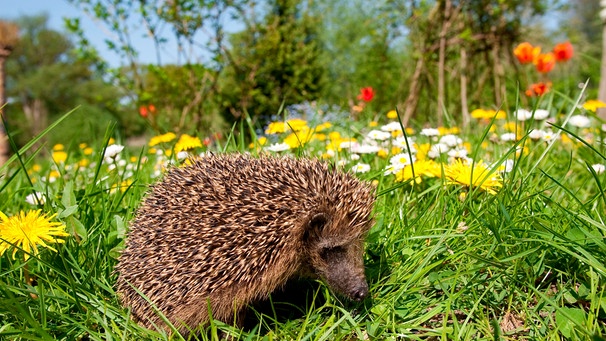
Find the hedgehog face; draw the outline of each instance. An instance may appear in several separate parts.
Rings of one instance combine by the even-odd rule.
[[[352,300],[361,301],[368,295],[368,286],[365,275],[363,259],[364,245],[364,234],[348,234],[351,230],[343,227],[337,228],[331,225],[345,223],[339,219],[331,219],[328,215],[321,213],[313,216],[309,222],[309,228],[313,232],[308,239],[309,250],[308,258],[313,272],[319,277],[335,292]]]

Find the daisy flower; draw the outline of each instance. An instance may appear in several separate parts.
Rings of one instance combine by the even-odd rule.
[[[359,163],[352,167],[352,172],[357,173],[365,173],[369,171],[370,171],[370,166],[369,164]]]

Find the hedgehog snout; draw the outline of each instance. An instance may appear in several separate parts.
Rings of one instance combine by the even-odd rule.
[[[369,292],[368,284],[365,282],[363,282],[350,293],[353,300],[358,301],[358,302],[363,300],[368,296]]]

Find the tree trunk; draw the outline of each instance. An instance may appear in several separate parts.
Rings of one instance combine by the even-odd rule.
[[[410,82],[409,94],[404,104],[404,114],[402,118],[402,122],[405,127],[415,111],[417,106],[420,92],[421,88],[419,81],[424,67],[424,56],[420,56],[417,62],[416,66],[415,71]]]

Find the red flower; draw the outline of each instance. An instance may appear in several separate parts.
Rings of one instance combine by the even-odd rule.
[[[547,83],[539,82],[541,83],[537,83],[530,85],[530,86],[525,92],[526,96],[531,97],[537,96],[541,96],[549,91],[551,84],[552,83]]]
[[[142,118],[147,118],[147,117],[149,113],[147,107],[143,106],[140,106],[139,108],[139,112],[140,116],[144,117]]]
[[[567,61],[572,58],[574,51],[573,52],[573,47],[570,42],[564,42],[566,43],[561,43],[556,45],[553,50],[553,52],[555,56],[556,61],[560,62],[564,62]]]
[[[150,112],[153,114],[155,114],[156,110],[156,108],[153,104],[151,104],[149,105],[148,106],[149,113]]]
[[[540,52],[540,47],[533,47],[529,42],[523,42],[517,46],[514,50],[514,54],[515,56],[521,64],[527,64],[533,62]]]
[[[374,97],[374,91],[372,87],[365,87],[360,89],[360,94],[356,98],[365,102],[371,102]]]
[[[541,73],[547,73],[551,71],[554,67],[556,62],[555,54],[551,52],[543,54],[539,54],[536,59],[535,64],[537,71]]]

